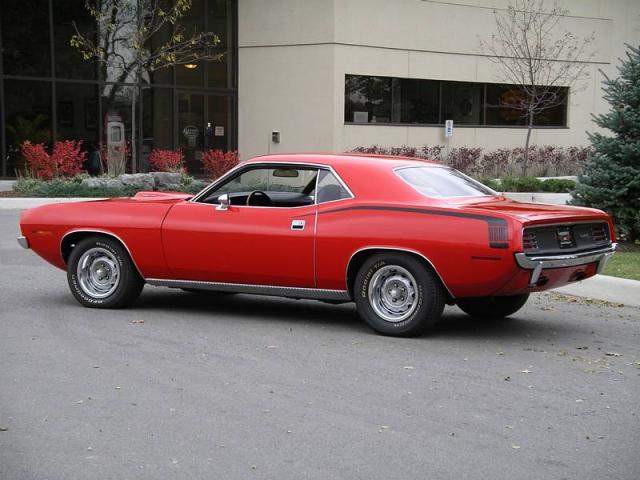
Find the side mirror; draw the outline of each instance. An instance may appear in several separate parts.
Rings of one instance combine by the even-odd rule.
[[[230,204],[230,200],[228,194],[223,194],[218,197],[218,205],[216,208],[216,210],[224,211],[228,210]]]

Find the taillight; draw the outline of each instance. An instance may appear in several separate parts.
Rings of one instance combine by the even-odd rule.
[[[488,229],[489,243],[490,247],[495,248],[508,248],[509,234],[507,225],[497,224],[489,224]]]
[[[607,229],[605,224],[596,224],[592,226],[592,240],[597,243],[605,242],[608,240],[607,235]]]
[[[523,238],[523,250],[536,250],[538,249],[538,245],[535,233],[524,233]]]

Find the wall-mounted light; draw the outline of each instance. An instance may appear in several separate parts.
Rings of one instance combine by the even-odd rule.
[[[196,64],[189,63],[184,65],[185,68],[191,70],[198,68],[198,65]]]

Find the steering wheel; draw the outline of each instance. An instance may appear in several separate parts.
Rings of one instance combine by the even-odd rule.
[[[271,198],[263,191],[255,190],[250,193],[247,198],[246,203],[247,206],[273,206],[273,202]]]

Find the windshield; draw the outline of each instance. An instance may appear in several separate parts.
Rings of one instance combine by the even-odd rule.
[[[480,183],[454,169],[434,166],[426,166],[424,167],[409,167],[397,169],[396,172],[402,179],[422,194],[429,197],[454,197],[477,196],[490,196],[497,195],[497,193]]]

